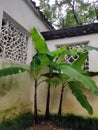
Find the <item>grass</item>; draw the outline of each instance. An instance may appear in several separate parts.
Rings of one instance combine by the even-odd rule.
[[[27,128],[33,124],[34,123],[34,119],[31,113],[26,113],[26,114],[18,116],[16,119],[8,120],[0,123],[0,130],[25,130],[25,128]]]
[[[57,127],[61,128],[65,129],[63,128],[68,128],[70,130],[98,130],[98,119],[94,118],[84,118],[80,116],[76,116],[71,114],[69,116],[69,114],[65,116],[63,116],[51,115],[51,116],[49,120],[53,122]],[[16,119],[10,120],[5,121],[0,123],[0,130],[24,130],[29,127],[32,126],[33,126],[34,122],[34,118],[32,114],[33,113],[26,113],[26,114],[18,116]],[[39,116],[39,122],[45,121],[44,116]]]
[[[94,118],[84,118],[80,116],[76,116],[71,114],[70,116],[69,114],[65,116],[59,116],[59,117],[56,115],[52,116],[52,120],[55,125],[61,128],[68,128],[72,130],[98,130],[98,119]]]

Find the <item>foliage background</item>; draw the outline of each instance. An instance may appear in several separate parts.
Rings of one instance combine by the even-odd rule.
[[[34,1],[40,4],[38,4],[40,8],[40,9],[43,13],[54,26],[54,27],[58,29],[59,28],[63,28],[75,26],[80,25],[88,24],[92,23],[97,22],[98,18],[98,1],[96,0],[54,0],[52,3],[52,0],[38,0],[38,2],[36,1]]]

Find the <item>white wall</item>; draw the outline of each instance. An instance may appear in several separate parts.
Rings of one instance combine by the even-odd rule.
[[[47,44],[50,50],[52,51],[57,49],[57,46],[62,45],[68,45],[77,43],[88,42],[88,45],[96,47],[98,47],[98,34],[96,33],[94,34],[86,35],[82,36],[78,36],[74,37],[64,38],[60,39],[52,40],[47,41]],[[98,61],[97,63],[98,52],[96,51],[89,51],[89,67],[90,71],[97,71],[98,73]]]
[[[0,28],[1,30],[1,25],[2,21],[3,11],[7,13],[10,16],[23,27],[24,27],[29,33],[34,26],[39,32],[45,31],[48,31],[49,29],[44,23],[36,14],[36,13],[33,12],[32,8],[26,0],[0,0]],[[34,47],[32,43],[32,40],[30,36],[28,40],[28,45],[27,60],[26,64],[30,64],[31,60],[32,60],[32,56],[33,56],[35,52]]]
[[[7,13],[14,19],[19,23],[26,29],[29,31],[34,27],[36,27],[40,32],[43,31],[47,31],[49,30],[46,26],[41,20],[41,19],[38,18],[35,14],[31,8],[25,1],[26,0],[0,0],[0,16],[1,16],[3,11],[5,11]]]

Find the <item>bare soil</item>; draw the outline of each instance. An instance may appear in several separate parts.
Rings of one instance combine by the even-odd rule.
[[[28,130],[67,130],[69,129],[64,129],[56,127],[53,123],[49,121],[45,122],[43,121],[42,123],[33,125],[33,126],[27,129]]]

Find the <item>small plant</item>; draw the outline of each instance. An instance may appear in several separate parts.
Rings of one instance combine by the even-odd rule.
[[[15,119],[4,121],[0,123],[0,130],[24,130],[24,129],[29,127],[34,123],[34,119],[31,113],[27,113],[19,116]]]
[[[63,128],[68,128],[68,130],[98,130],[98,119],[96,118],[84,118],[80,116],[78,116],[71,114],[70,114],[63,116],[59,116],[59,117],[56,115],[55,115],[51,117],[53,119],[51,119],[55,125],[59,127],[65,129]]]

